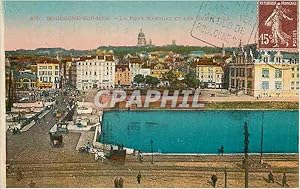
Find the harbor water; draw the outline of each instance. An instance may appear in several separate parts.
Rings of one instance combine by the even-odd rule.
[[[184,111],[108,111],[103,114],[102,133],[98,140],[107,144],[120,145],[145,152],[151,152],[166,153],[183,153],[212,154],[216,154],[221,145],[223,145],[225,154],[243,153],[244,145],[244,123],[247,122],[249,130],[249,153],[260,153],[262,144],[263,153],[298,153],[298,115],[298,111],[269,110],[265,111],[257,110],[240,110],[234,111],[230,110]]]

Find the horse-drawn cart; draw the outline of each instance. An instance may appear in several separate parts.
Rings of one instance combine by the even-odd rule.
[[[62,134],[61,134],[58,132],[55,133],[49,132],[51,145],[53,147],[63,147],[63,138]]]

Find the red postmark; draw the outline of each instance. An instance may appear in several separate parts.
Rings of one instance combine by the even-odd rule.
[[[258,42],[258,46],[260,49],[279,50],[294,50],[298,49],[298,37],[297,24],[298,20],[297,15],[297,1],[259,1],[259,8],[258,6],[259,16],[258,35],[259,39]]]

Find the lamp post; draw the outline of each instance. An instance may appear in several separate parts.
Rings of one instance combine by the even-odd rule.
[[[248,181],[249,174],[248,159],[248,153],[249,137],[248,126],[247,122],[245,122],[244,127],[244,145],[245,161],[245,188],[248,188],[248,183],[249,179]]]
[[[150,142],[151,144],[151,154],[152,152],[151,157],[151,164],[153,164],[153,141],[152,138]]]
[[[260,156],[260,163],[263,164],[263,142],[264,128],[263,122],[264,120],[264,112],[262,112],[262,118],[261,133],[261,147],[260,151],[261,149]]]

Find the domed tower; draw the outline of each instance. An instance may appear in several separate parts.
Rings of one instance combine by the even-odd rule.
[[[145,35],[142,31],[142,29],[140,29],[140,33],[138,35],[138,39],[137,46],[145,46],[146,44],[146,40]]]

